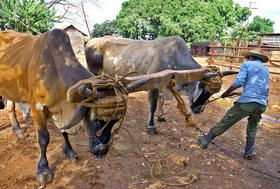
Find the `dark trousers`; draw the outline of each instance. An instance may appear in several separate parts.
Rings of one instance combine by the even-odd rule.
[[[247,129],[246,131],[247,137],[255,137],[257,133],[258,128],[258,124],[261,118],[261,114],[266,111],[266,106],[263,105],[255,102],[243,103],[241,103],[235,102],[233,107],[229,109],[222,119],[217,123],[213,126],[212,131],[216,136],[220,135],[230,128],[236,123],[242,119],[246,117],[248,117]]]

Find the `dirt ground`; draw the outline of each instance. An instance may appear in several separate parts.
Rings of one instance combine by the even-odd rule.
[[[274,189],[279,188],[280,180],[280,150],[279,146],[280,130],[280,103],[279,99],[280,91],[279,80],[272,78],[270,85],[269,105],[260,124],[255,146],[256,158],[250,161],[243,160],[242,156],[245,144],[246,119],[242,120],[224,134],[216,138],[213,143],[209,145],[208,150],[201,149],[197,144],[197,138],[201,133],[194,128],[187,126],[182,115],[176,107],[176,100],[166,101],[164,108],[166,114],[167,122],[155,122],[160,134],[153,136],[147,135],[145,129],[148,116],[148,109],[147,92],[134,93],[129,96],[128,110],[122,127],[128,130],[133,139],[128,134],[125,130],[121,129],[115,137],[110,150],[106,157],[96,160],[88,148],[88,138],[84,128],[75,134],[70,136],[70,140],[79,157],[78,162],[71,162],[63,158],[62,149],[62,141],[58,130],[50,121],[48,125],[50,136],[50,143],[48,147],[47,154],[50,169],[54,174],[53,182],[44,188],[50,189],[55,188],[59,189],[66,188],[85,189],[89,188],[122,189],[145,189],[156,189],[183,188],[175,186],[169,186],[152,178],[148,161],[155,160],[162,164],[161,174],[154,177],[166,183],[177,183],[184,182],[189,174],[198,178],[187,188],[218,189],[230,189],[234,188],[243,189],[267,188]],[[35,129],[31,120],[24,121],[19,111],[17,113],[21,126],[26,130],[24,139],[18,139],[12,132],[6,111],[1,109],[0,114],[0,189],[29,188],[37,188],[41,186],[36,179],[36,171],[39,158],[39,146],[37,142]],[[225,113],[228,108],[232,106],[234,99],[227,98],[215,101],[207,105],[204,112],[193,117],[201,130],[206,133]],[[229,86],[235,77],[230,76],[223,79],[223,87],[220,93],[213,97],[217,97]],[[148,160],[144,158],[134,140],[138,143]]]

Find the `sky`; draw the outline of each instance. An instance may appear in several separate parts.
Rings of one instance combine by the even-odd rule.
[[[279,2],[276,0],[234,0],[234,2],[239,4],[240,6],[245,7],[245,6],[248,7],[250,6],[250,2],[252,2],[251,5],[252,16],[249,18],[249,22],[251,22],[252,21],[254,16],[259,16],[262,18],[269,18],[270,20],[275,22],[274,27],[274,33],[280,33],[280,9]]]
[[[98,0],[99,4],[97,5],[91,2],[91,0],[84,1],[84,7],[87,18],[88,23],[90,30],[92,29],[94,24],[99,23],[99,24],[107,20],[111,20],[115,19],[121,9],[121,3],[127,0]],[[249,21],[250,22],[252,21],[254,16],[259,16],[262,18],[268,18],[275,22],[274,27],[274,33],[280,33],[280,6],[277,5],[277,0],[235,0],[233,1],[243,7],[249,7],[251,1],[251,6],[252,16],[250,16]],[[70,10],[68,12],[73,18],[73,14],[75,18],[67,21],[68,23],[73,24],[79,29],[88,34],[88,32],[85,24],[83,15],[81,9],[81,3],[80,5],[81,0],[72,0],[77,2],[78,11]],[[65,23],[61,23],[56,25],[56,27],[65,26]]]

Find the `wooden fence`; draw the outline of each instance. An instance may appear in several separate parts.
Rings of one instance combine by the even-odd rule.
[[[222,45],[214,45],[214,41],[215,40],[211,39],[209,55],[210,56],[207,61],[209,65],[214,64],[212,65],[216,65],[228,67],[231,69],[239,69],[241,65],[245,60],[241,53],[243,51],[250,49],[258,48],[262,49],[269,59],[268,63],[264,64],[267,66],[271,74],[280,74],[280,48],[278,47],[265,47],[261,46],[261,41],[258,41],[258,42],[255,47],[250,46],[246,43],[245,42],[241,42],[240,39],[225,39],[224,44]],[[229,41],[227,40],[231,40],[231,45],[227,45]]]

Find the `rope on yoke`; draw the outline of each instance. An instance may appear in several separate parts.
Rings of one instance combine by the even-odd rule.
[[[220,75],[213,77],[212,77],[205,79],[201,80],[200,82],[204,84],[204,89],[211,94],[218,93],[220,90],[222,86],[222,75],[220,69],[216,66],[208,66],[209,71],[213,73],[217,73]]]
[[[189,113],[186,105],[183,99],[177,90],[174,89],[174,87],[176,84],[176,80],[174,79],[172,79],[167,87],[171,92],[174,96],[177,102],[177,107],[180,111],[185,117],[186,122],[191,126],[196,127],[197,124],[194,121],[192,117],[191,113]]]
[[[93,101],[96,97],[96,93],[94,93],[89,97],[84,100],[80,103],[82,106],[86,106],[91,108],[91,110],[94,115],[95,119],[98,119],[106,121],[105,125],[98,131],[96,135],[101,136],[105,128],[106,128],[110,121],[115,120],[120,120],[119,127],[115,129],[110,138],[110,142],[121,126],[127,110],[127,102],[128,92],[120,81],[124,78],[131,73],[128,74],[120,78],[116,77],[114,78],[107,75],[94,76],[88,79],[90,84],[93,89],[100,90],[113,90],[115,94],[114,96],[107,96],[103,98]],[[105,82],[96,82],[101,80]]]
[[[167,87],[171,92],[175,98],[177,102],[177,107],[184,116],[186,121],[190,126],[197,127],[197,124],[193,119],[191,114],[188,110],[187,106],[178,91],[174,89],[174,87],[176,84],[176,80],[174,79],[172,79]],[[204,84],[204,89],[211,94],[213,94],[219,92],[221,88],[222,84],[222,74],[220,73],[220,69],[216,66],[208,66],[209,71],[213,73],[219,73],[219,75],[217,76],[201,80],[200,82]],[[210,102],[206,102],[206,104],[208,103]]]

